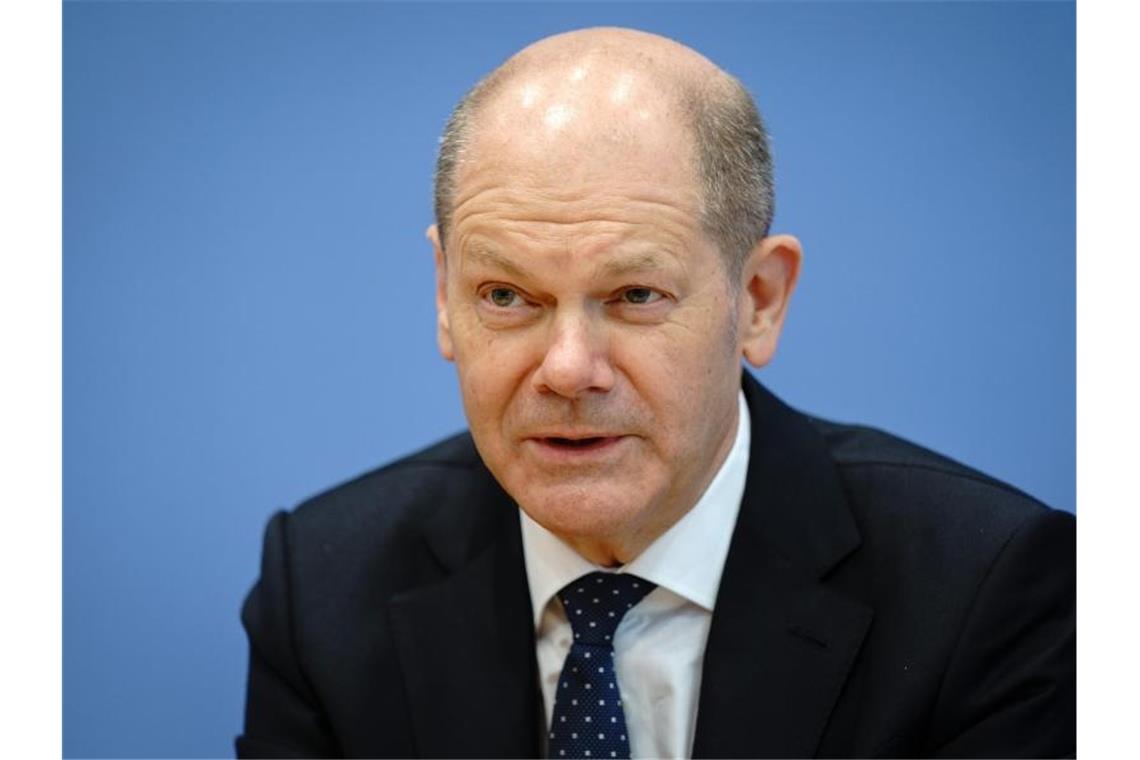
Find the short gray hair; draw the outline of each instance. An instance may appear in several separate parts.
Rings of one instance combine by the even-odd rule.
[[[729,275],[735,282],[750,251],[769,231],[774,211],[774,190],[772,161],[767,133],[752,97],[736,78],[723,72],[717,79],[681,83],[681,99],[696,146],[697,171],[702,187],[701,225],[706,234],[718,247],[725,259]],[[434,180],[435,215],[441,246],[445,246],[454,205],[456,174],[479,109],[513,70],[513,61],[509,61],[475,85],[461,100],[451,114],[441,138]]]

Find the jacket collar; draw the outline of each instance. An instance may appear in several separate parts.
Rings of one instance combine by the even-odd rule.
[[[860,538],[823,438],[803,415],[791,410],[745,372],[743,386],[754,422],[748,479],[716,603],[705,654],[693,756],[789,757],[813,755],[872,618],[872,610],[825,587],[826,574],[859,546]]]
[[[743,377],[743,389],[751,412],[753,429],[747,482],[735,538],[763,548],[768,559],[777,566],[813,578],[820,578],[859,546],[860,538],[825,441],[806,416],[790,408],[746,372]]]
[[[390,601],[388,610],[401,665],[417,756],[435,757],[538,757],[543,721],[539,700],[534,637],[516,505],[481,465],[476,468],[476,484],[467,502],[443,504],[423,533],[427,548],[447,574],[443,581],[398,595]]]

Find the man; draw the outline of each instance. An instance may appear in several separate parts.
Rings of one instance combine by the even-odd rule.
[[[456,366],[471,431],[326,493],[268,524],[262,573],[244,608],[251,660],[245,731],[236,746],[243,756],[1041,756],[1075,753],[1073,520],[991,479],[882,433],[810,419],[785,406],[740,370],[742,358],[759,367],[771,360],[801,263],[797,239],[769,233],[772,205],[770,158],[759,118],[744,88],[702,56],[670,40],[630,30],[593,29],[551,37],[525,49],[482,81],[456,109],[442,142],[437,174],[437,223],[428,231],[437,265],[438,346]]]

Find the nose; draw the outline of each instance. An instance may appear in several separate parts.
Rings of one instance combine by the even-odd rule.
[[[535,389],[542,393],[553,393],[572,400],[590,392],[607,392],[614,386],[615,372],[610,362],[608,342],[599,325],[595,325],[587,314],[578,313],[564,315],[554,320],[550,328],[550,337],[542,361],[532,379]]]

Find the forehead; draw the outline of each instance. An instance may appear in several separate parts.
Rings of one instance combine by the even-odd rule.
[[[693,139],[681,100],[662,79],[633,68],[601,66],[586,60],[522,73],[510,78],[479,108],[456,174],[456,208],[469,197],[489,187],[538,191],[552,195],[619,195],[631,189],[655,187],[666,193],[694,198],[698,195]]]
[[[537,157],[530,161],[507,148],[494,159],[474,164],[457,186],[453,239],[464,257],[491,241],[520,253],[527,251],[568,264],[576,259],[583,264],[619,251],[629,254],[656,250],[680,255],[704,240],[699,221],[699,195],[684,165],[671,159],[648,163],[630,155],[594,153],[575,161]]]

